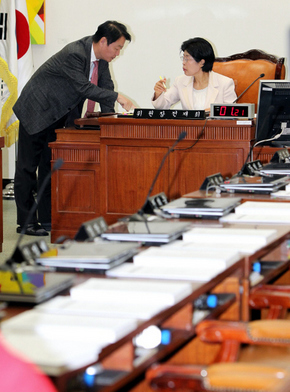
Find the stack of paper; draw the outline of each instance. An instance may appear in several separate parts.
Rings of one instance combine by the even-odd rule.
[[[118,340],[135,329],[138,324],[136,319],[115,318],[94,316],[82,316],[70,314],[61,314],[44,312],[34,309],[22,313],[2,323],[2,333],[6,340],[16,349],[42,368],[47,373],[53,375],[58,374],[65,370],[77,368],[97,359],[98,354],[103,347]]]
[[[127,279],[112,279],[92,278],[71,289],[71,296],[59,296],[18,315],[2,323],[2,333],[6,340],[16,349],[43,369],[47,374],[55,375],[87,365],[97,360],[99,353],[104,346],[115,342],[134,330],[144,320],[148,320],[163,310],[175,304],[191,294],[193,289],[191,284],[183,282],[149,281],[135,281]]]
[[[290,224],[290,203],[284,202],[253,202],[249,201],[242,204],[235,209],[235,213],[229,215],[220,219],[221,222],[236,223],[243,223],[282,224]]]
[[[55,313],[82,315],[95,315],[105,317],[112,317],[133,318],[146,320],[152,317],[161,311],[175,304],[192,293],[192,288],[190,284],[182,282],[148,281],[135,281],[127,279],[104,279],[92,278],[87,281],[71,289],[71,296],[57,297],[37,307],[38,310]]]
[[[273,229],[225,228],[205,228],[195,227],[183,235],[183,241],[174,242],[171,246],[178,247],[183,247],[188,249],[190,248],[195,250],[201,248],[210,243],[211,249],[235,249],[244,254],[253,254],[253,253],[277,238],[277,230]]]
[[[150,248],[135,256],[133,263],[126,263],[106,273],[110,276],[140,278],[170,279],[175,280],[200,281],[208,281],[242,258],[242,256],[237,250],[227,249],[210,249],[205,245],[203,249],[198,249],[193,252],[191,249],[181,248],[175,249],[171,247]]]
[[[129,303],[135,303],[140,305],[141,307],[149,302],[153,302],[162,306],[172,306],[187,296],[191,294],[192,288],[190,284],[182,282],[146,281],[134,281],[127,279],[104,279],[92,278],[81,284],[70,289],[71,297],[74,299],[80,300],[80,299],[93,302],[104,302],[109,304],[116,303],[123,306]]]

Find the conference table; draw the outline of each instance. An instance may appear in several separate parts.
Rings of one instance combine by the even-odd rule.
[[[147,368],[157,362],[180,363],[200,363],[207,364],[211,362],[215,356],[218,347],[208,347],[195,336],[195,324],[194,320],[195,310],[194,301],[204,294],[229,294],[228,299],[205,315],[206,318],[220,318],[230,320],[251,320],[251,313],[249,305],[249,294],[256,284],[251,283],[250,279],[253,263],[258,260],[263,262],[265,267],[262,273],[262,279],[258,284],[289,284],[289,266],[288,249],[289,227],[279,225],[275,227],[278,236],[268,244],[251,255],[242,257],[229,267],[208,281],[191,281],[192,293],[174,305],[160,312],[148,320],[143,320],[134,331],[128,334],[116,342],[105,347],[99,354],[97,362],[102,368],[106,370],[108,375],[121,376],[116,381],[109,385],[100,385],[97,390],[104,392],[125,390],[135,392],[150,391],[143,377]],[[134,338],[146,328],[152,325],[156,326],[162,330],[170,330],[171,340],[168,344],[161,344],[156,349],[144,351],[140,354],[137,349]],[[82,390],[80,384],[81,376],[86,367],[70,371],[63,370],[57,377],[52,377],[59,392],[69,391],[69,386],[76,385],[71,390],[76,392]],[[32,305],[20,305],[16,303],[9,303],[4,320],[30,308]],[[196,220],[191,222],[193,226],[222,227],[217,221]],[[82,283],[94,275],[82,273],[76,273],[76,284]],[[226,227],[238,227],[238,225],[230,225],[225,224]],[[258,229],[265,227],[261,225],[253,225]],[[106,279],[104,275],[98,277]]]
[[[252,121],[241,122],[230,120],[157,120],[120,117],[114,116],[81,120],[78,125],[79,129],[73,128],[57,130],[57,141],[50,144],[52,152],[52,164],[60,158],[64,161],[63,165],[52,177],[52,229],[51,238],[53,243],[61,234],[73,238],[80,228],[85,222],[101,216],[110,224],[135,212],[143,205],[164,157],[168,154],[151,193],[165,192],[169,200],[185,195],[189,197],[204,197],[209,195],[198,189],[206,177],[219,172],[224,177],[230,177],[240,170],[247,158],[254,137],[255,127]],[[193,320],[194,310],[193,301],[203,294],[214,293],[228,293],[236,295],[227,304],[216,308],[208,317],[247,321],[252,317],[248,299],[253,286],[250,280],[253,263],[258,260],[268,264],[260,283],[289,284],[288,228],[282,225],[275,227],[279,233],[277,239],[250,256],[244,257],[208,282],[193,282],[193,291],[191,295],[173,306],[141,324],[136,330],[117,342],[103,349],[97,361],[106,369],[123,372],[120,380],[101,388],[104,392],[122,390],[138,392],[149,390],[143,378],[145,370],[156,361],[167,361],[177,363],[191,362],[207,364],[212,360],[216,352],[214,347],[205,347],[195,336]],[[144,358],[136,357],[135,336],[149,325],[156,325],[160,328],[169,328],[172,332],[172,340],[169,345],[161,346],[153,353],[144,354]],[[84,368],[77,371],[68,372],[54,379],[59,391],[65,391],[69,382]],[[272,157],[276,149],[264,149],[254,149],[254,157],[267,163]],[[239,195],[243,200],[269,200],[270,195]],[[192,225],[209,227],[217,225],[217,221],[195,220]],[[183,131],[188,135],[169,153],[170,149]],[[77,274],[78,282],[88,278],[85,274]],[[222,195],[220,197],[236,197],[237,195]],[[264,226],[255,224],[256,229]]]

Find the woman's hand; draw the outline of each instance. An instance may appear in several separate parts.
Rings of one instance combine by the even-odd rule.
[[[160,80],[155,84],[154,89],[154,96],[153,100],[156,100],[162,93],[166,91],[166,78],[163,78],[163,80],[160,76]]]

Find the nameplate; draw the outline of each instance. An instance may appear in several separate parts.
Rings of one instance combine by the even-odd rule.
[[[133,118],[158,119],[205,119],[205,111],[203,110],[168,110],[148,109],[139,108],[134,110]]]

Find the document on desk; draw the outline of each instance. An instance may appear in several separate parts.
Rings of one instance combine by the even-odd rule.
[[[102,348],[97,344],[87,343],[85,344],[80,341],[67,341],[60,339],[47,339],[33,333],[23,333],[12,331],[4,331],[2,333],[7,343],[16,350],[23,355],[33,363],[37,365],[44,373],[50,376],[59,376],[64,373],[86,366],[98,360],[98,356]]]
[[[239,206],[235,209],[235,213],[230,214],[227,216],[220,219],[220,222],[235,223],[250,223],[273,224],[290,224],[290,203],[285,202],[254,202],[248,201]]]
[[[90,363],[97,358],[98,354],[104,346],[115,342],[136,329],[138,323],[136,319],[93,316],[83,316],[68,314],[60,314],[43,312],[35,308],[24,312],[3,322],[1,326],[1,331],[5,339],[16,349],[42,368],[49,374],[54,375],[59,374],[65,370],[79,367]]]
[[[160,305],[171,306],[175,304],[192,293],[192,289],[191,285],[183,282],[145,281],[134,281],[127,279],[108,279],[92,278],[81,284],[70,289],[71,298],[79,300],[84,300],[94,302],[101,302],[109,304],[114,303],[121,305],[125,303],[139,304],[141,307],[149,302],[153,302]]]
[[[205,245],[204,249],[193,253],[190,249],[177,249],[176,251],[160,248],[150,248],[134,257],[133,263],[126,263],[107,272],[107,276],[116,277],[144,278],[157,279],[182,280],[189,281],[208,281],[242,258],[242,256],[237,250],[228,250],[224,249],[218,251],[210,249]]]
[[[89,342],[103,346],[113,343],[133,330],[137,327],[137,323],[136,319],[130,319],[90,316],[80,317],[75,315],[61,314],[57,314],[42,312],[36,309],[32,309],[24,312],[2,323],[2,332],[9,331],[17,331],[23,333],[34,333],[48,339],[61,339],[69,341],[74,341]]]
[[[274,229],[257,229],[229,228],[205,228],[195,227],[183,234],[183,242],[193,242],[201,244],[211,244],[212,247],[215,244],[222,244],[230,246],[234,246],[239,245],[243,247],[248,245],[253,244],[258,248],[267,244],[273,240],[277,238],[277,231]]]
[[[189,283],[181,282],[151,281],[135,281],[127,279],[104,279],[92,278],[87,281],[75,287],[71,291],[71,296],[59,296],[37,307],[38,310],[53,313],[69,314],[107,317],[136,318],[142,320],[146,320],[152,317],[161,311],[175,304],[192,293],[192,287]]]

